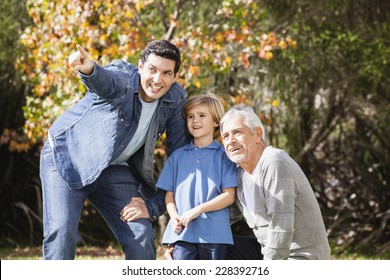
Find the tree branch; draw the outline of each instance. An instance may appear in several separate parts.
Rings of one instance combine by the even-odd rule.
[[[161,19],[161,21],[166,31],[170,30],[169,29],[169,28],[168,24],[166,20],[166,16],[164,12],[164,3],[163,5],[162,0],[160,0],[159,2],[158,0],[157,7],[158,11]]]
[[[170,25],[164,37],[165,40],[170,40],[172,37],[174,33],[176,26],[176,22],[179,18],[181,14],[183,4],[187,1],[185,0],[176,0],[176,8],[173,14],[173,18],[170,22]]]

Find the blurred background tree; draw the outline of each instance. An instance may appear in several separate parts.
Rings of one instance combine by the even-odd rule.
[[[335,253],[345,249],[356,250],[368,248],[376,252],[390,251],[389,128],[385,125],[389,119],[389,67],[388,58],[390,54],[389,19],[390,4],[385,1],[309,1],[225,0],[221,1],[177,0],[89,1],[85,0],[65,1],[29,0],[25,1],[3,0],[0,14],[2,29],[0,56],[1,107],[0,126],[1,177],[0,182],[2,219],[1,224],[1,238],[4,242],[40,244],[42,238],[40,188],[38,173],[38,153],[50,125],[56,117],[82,97],[86,91],[78,76],[67,64],[67,58],[75,49],[76,44],[82,45],[101,66],[115,59],[123,59],[136,64],[141,51],[149,41],[164,38],[177,44],[181,51],[183,60],[179,81],[190,95],[212,89],[221,97],[227,109],[234,104],[244,102],[254,107],[265,124],[272,145],[285,149],[300,163],[311,182],[321,207]],[[80,231],[85,243],[106,244],[114,239],[96,211],[87,204],[81,222]],[[156,175],[165,161],[164,144],[162,140],[156,150]],[[166,215],[156,225],[156,229],[161,231],[166,223]],[[247,233],[247,228],[241,223],[233,230]]]

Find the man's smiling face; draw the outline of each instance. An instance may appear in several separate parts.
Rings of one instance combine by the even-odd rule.
[[[175,61],[157,56],[151,53],[144,64],[139,60],[139,68],[141,79],[141,86],[139,90],[140,96],[145,102],[151,102],[158,99],[164,95],[170,88],[172,84],[176,81],[177,75],[174,75]]]

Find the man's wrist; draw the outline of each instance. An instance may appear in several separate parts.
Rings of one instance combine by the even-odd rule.
[[[158,218],[158,217],[155,213],[152,208],[154,208],[150,205],[149,204],[148,202],[150,201],[145,201],[145,204],[149,217],[148,217],[152,222]]]

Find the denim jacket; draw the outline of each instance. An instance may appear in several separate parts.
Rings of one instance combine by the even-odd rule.
[[[138,98],[138,93],[140,78],[137,67],[121,60],[116,60],[104,68],[95,63],[94,72],[88,76],[79,73],[88,90],[86,96],[65,112],[54,122],[49,131],[49,141],[53,148],[55,160],[58,170],[71,189],[79,189],[94,182],[105,168],[122,153],[136,131],[141,113],[142,106]],[[186,100],[187,94],[179,84],[175,82],[166,94],[161,97],[147,133],[145,143],[129,160],[129,165],[136,169],[141,178],[139,191],[146,200],[152,197],[155,191],[154,168],[154,148],[157,140],[165,131],[167,136],[168,154],[190,141],[185,122],[182,116],[183,107]]]

